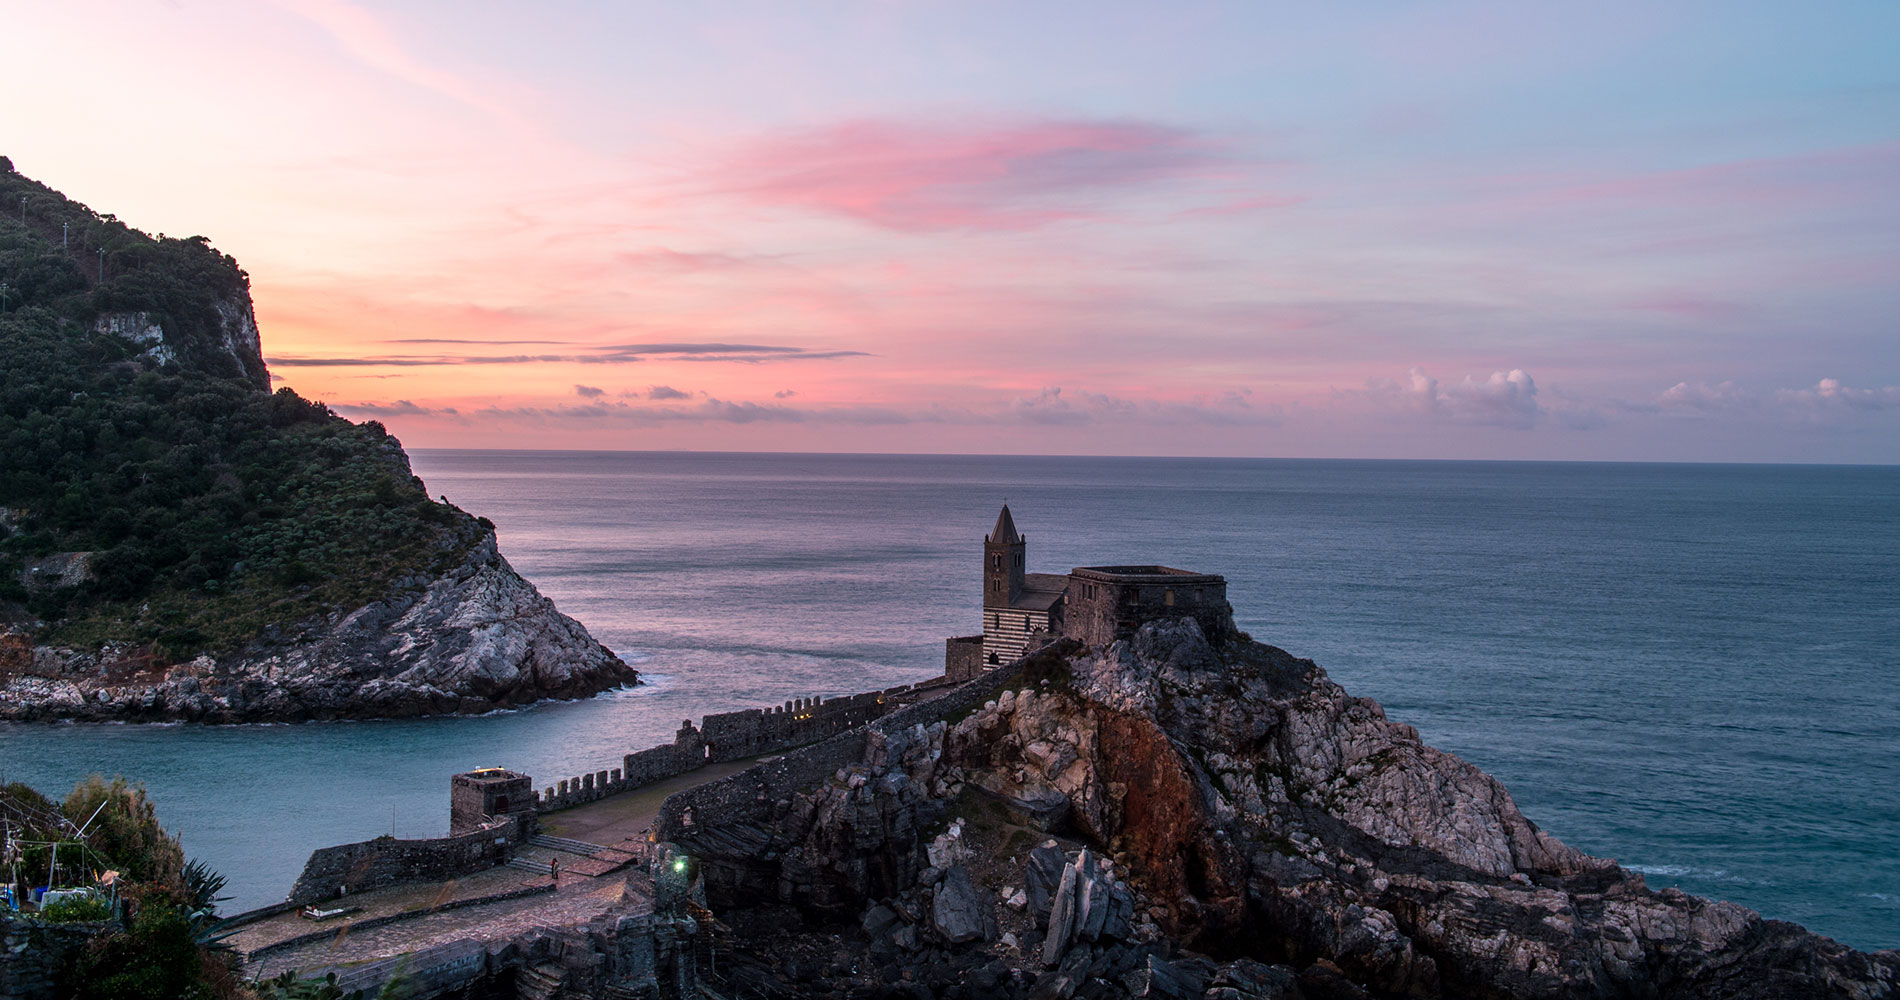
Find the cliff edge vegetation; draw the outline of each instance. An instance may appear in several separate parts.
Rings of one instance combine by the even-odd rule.
[[[633,681],[635,674],[513,573],[495,550],[492,524],[429,497],[398,442],[377,422],[352,423],[285,387],[271,393],[243,269],[203,238],[150,237],[18,173],[0,161],[0,436],[0,717],[191,718],[224,721],[486,710],[548,695],[574,696]],[[292,676],[265,683],[252,667],[267,662]],[[386,680],[367,701],[358,694],[372,680]],[[322,685],[296,683],[324,673]]]

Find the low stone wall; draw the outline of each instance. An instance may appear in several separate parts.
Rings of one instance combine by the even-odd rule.
[[[0,998],[11,1000],[49,1000],[70,991],[59,989],[59,978],[82,949],[97,935],[115,927],[109,922],[49,924],[18,916],[0,913]]]
[[[441,880],[492,868],[511,858],[517,845],[532,831],[532,817],[511,816],[462,835],[426,840],[401,840],[385,837],[363,842],[324,848],[312,853],[286,900],[299,905],[328,901],[348,892],[359,892],[405,882]]]

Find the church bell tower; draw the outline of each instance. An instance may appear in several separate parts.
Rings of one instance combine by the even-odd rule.
[[[1009,608],[1023,593],[1026,569],[1026,539],[1018,533],[1006,503],[1002,508],[992,533],[986,538],[984,546],[984,608]]]

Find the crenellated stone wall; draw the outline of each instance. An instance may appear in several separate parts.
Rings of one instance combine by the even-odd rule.
[[[698,769],[708,763],[725,762],[780,752],[826,740],[875,720],[941,684],[940,680],[827,699],[816,697],[790,700],[772,708],[742,710],[705,716],[698,728],[684,720],[672,743],[626,754],[621,767],[572,777],[544,787],[534,798],[534,812],[547,813],[587,803]]]
[[[836,772],[864,759],[870,728],[893,734],[917,725],[927,725],[979,706],[1018,678],[1040,657],[1033,655],[980,674],[975,680],[956,686],[942,686],[936,696],[903,705],[864,726],[846,730],[824,742],[802,748],[717,781],[705,783],[669,796],[662,804],[654,826],[660,837],[690,845],[701,830],[733,824],[758,823],[770,818],[779,800],[834,776]],[[1043,651],[1054,656],[1075,648],[1073,644],[1059,643]]]

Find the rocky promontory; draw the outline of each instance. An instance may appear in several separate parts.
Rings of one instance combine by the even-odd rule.
[[[1472,765],[1422,743],[1413,727],[1388,720],[1378,703],[1349,695],[1314,663],[1240,636],[1211,641],[1193,620],[1147,623],[1132,638],[1089,649],[1067,640],[974,684],[984,691],[930,718],[910,709],[870,725],[861,748],[833,747],[829,775],[796,791],[742,775],[671,800],[663,831],[698,861],[713,911],[734,928],[728,987],[821,996],[1284,998],[1405,997],[1546,998],[1876,998],[1900,995],[1900,953],[1863,953],[1733,904],[1648,888],[1640,875],[1568,847],[1523,817],[1504,787]]]
[[[272,391],[245,271],[203,237],[151,237],[20,174],[0,156],[0,249],[10,298],[0,319],[0,622],[0,719],[246,722],[483,712],[549,698],[574,698],[637,681],[637,674],[520,577],[497,552],[493,524],[429,496],[398,441],[376,422],[354,423],[285,387]]]
[[[0,718],[22,720],[251,722],[473,714],[555,698],[577,698],[638,681],[638,675],[514,571],[497,551],[492,533],[471,547],[464,563],[441,576],[404,580],[390,597],[350,611],[274,629],[242,650],[226,655],[203,654],[183,663],[162,665],[140,647],[110,645],[85,651],[35,644],[21,634],[0,635]]]

